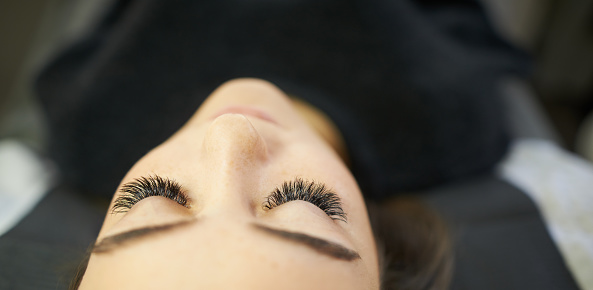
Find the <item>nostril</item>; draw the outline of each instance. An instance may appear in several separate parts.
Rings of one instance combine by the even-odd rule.
[[[223,109],[215,114],[211,118],[212,120],[222,115],[232,113],[252,116],[257,118],[274,124],[279,125],[279,124],[271,115],[264,111],[257,108],[248,106],[244,106],[232,105],[233,106],[228,106]]]

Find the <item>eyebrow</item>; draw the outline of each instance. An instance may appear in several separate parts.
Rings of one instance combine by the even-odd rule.
[[[266,233],[288,240],[300,243],[321,253],[338,259],[349,261],[360,259],[360,255],[355,251],[336,243],[302,233],[294,232],[278,229],[271,228],[260,224],[253,224],[254,227]]]
[[[320,253],[340,260],[349,261],[360,259],[360,255],[355,251],[336,243],[302,233],[276,229],[266,226],[260,224],[254,223],[253,227],[263,232],[289,241],[296,242]],[[198,220],[192,219],[169,224],[154,226],[150,226],[132,230],[117,234],[104,238],[98,243],[93,246],[92,253],[104,253],[112,251],[132,241],[136,240],[168,231],[196,222]]]
[[[196,221],[197,220],[192,219],[190,220],[186,220],[174,223],[161,225],[144,227],[116,234],[104,238],[98,243],[93,246],[92,253],[105,253],[122,246],[127,243],[147,236],[154,235],[161,233],[187,225]]]

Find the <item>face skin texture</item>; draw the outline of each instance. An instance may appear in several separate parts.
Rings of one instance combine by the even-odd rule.
[[[375,244],[362,195],[353,177],[336,152],[297,111],[288,97],[271,83],[255,79],[238,79],[227,82],[216,89],[189,121],[168,140],[140,159],[124,177],[120,186],[141,177],[158,176],[174,180],[182,186],[190,200],[188,208],[164,197],[149,197],[137,203],[126,213],[112,213],[113,200],[97,240],[120,233],[149,226],[157,226],[190,220],[182,226],[127,242],[109,251],[92,254],[80,289],[379,289],[378,261]],[[296,178],[323,183],[341,198],[343,209],[347,216],[347,222],[332,219],[316,206],[304,201],[292,201],[269,210],[262,207],[267,196],[277,187]],[[275,229],[301,233],[341,245],[358,253],[360,258],[347,261],[323,254],[305,245],[269,234],[253,224]],[[114,199],[120,194],[119,187]]]

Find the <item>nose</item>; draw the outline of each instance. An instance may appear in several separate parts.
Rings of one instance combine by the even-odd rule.
[[[267,154],[266,143],[252,124],[244,115],[238,114],[225,114],[214,120],[210,126],[204,138],[204,144],[207,156],[214,160],[220,166],[228,170],[247,170],[266,160]]]
[[[212,210],[222,210],[228,212],[232,212],[235,217],[240,212],[252,211],[254,194],[258,193],[262,169],[268,158],[266,143],[248,118],[240,114],[225,114],[215,119],[208,128],[204,138],[205,160],[208,170],[208,181],[211,199],[208,203]]]

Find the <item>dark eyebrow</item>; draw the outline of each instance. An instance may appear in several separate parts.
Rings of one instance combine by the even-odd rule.
[[[360,255],[355,251],[336,243],[302,233],[294,232],[278,229],[271,228],[260,224],[253,224],[254,227],[267,233],[284,239],[300,243],[313,249],[323,254],[339,259],[349,261],[360,259]]]
[[[338,244],[302,233],[294,232],[271,228],[260,224],[253,224],[254,227],[264,232],[284,239],[302,244],[322,254],[338,259],[348,261],[352,261],[356,259],[360,259],[360,255],[355,251]],[[169,224],[145,227],[128,231],[110,236],[103,239],[93,247],[92,253],[102,253],[109,252],[131,241],[159,233],[167,231],[190,224],[197,220],[191,219]]]
[[[93,246],[92,253],[101,253],[108,252],[129,242],[146,236],[153,235],[174,229],[192,223],[198,220],[192,219],[169,224],[153,226],[144,227],[124,232],[103,238],[101,241]]]

